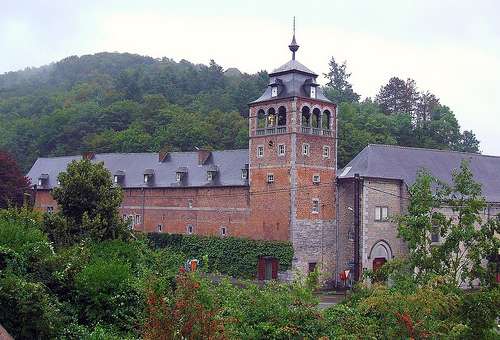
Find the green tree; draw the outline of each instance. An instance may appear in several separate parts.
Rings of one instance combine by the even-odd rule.
[[[351,74],[347,72],[347,65],[345,60],[341,65],[337,63],[334,57],[332,57],[329,62],[329,72],[324,74],[325,77],[328,81],[325,88],[325,93],[327,97],[335,103],[339,104],[345,102],[351,103],[359,101],[360,95],[354,92],[351,84],[349,81]]]
[[[409,248],[409,260],[415,270],[418,282],[425,282],[433,275],[443,276],[448,283],[457,286],[463,283],[470,284],[476,279],[480,279],[483,284],[490,284],[492,279],[491,274],[482,263],[489,255],[497,253],[500,246],[500,240],[494,233],[500,233],[500,223],[498,218],[483,218],[483,212],[487,206],[485,200],[481,195],[481,185],[474,181],[472,173],[467,162],[463,161],[459,170],[455,170],[452,175],[452,183],[448,185],[436,179],[426,172],[420,172],[415,183],[410,189],[410,199],[407,214],[399,217],[398,224],[399,235],[405,240]],[[432,234],[439,236],[439,242],[433,242]]]
[[[30,186],[30,181],[21,172],[14,158],[9,154],[0,150],[0,209],[8,207],[9,205],[16,206],[22,206],[25,200],[25,194],[29,194]]]
[[[416,84],[414,80],[409,78],[405,81],[397,77],[392,77],[387,84],[381,87],[377,95],[375,100],[385,114],[392,114],[405,113],[413,115],[416,110],[419,97],[419,93],[416,87]]]
[[[89,237],[99,240],[111,239],[124,237],[128,234],[126,224],[118,215],[118,209],[122,201],[122,192],[121,188],[114,186],[110,172],[104,167],[103,163],[95,164],[87,160],[73,161],[68,165],[66,172],[59,173],[60,186],[53,190],[53,195],[59,206],[60,212],[75,233],[75,240]]]

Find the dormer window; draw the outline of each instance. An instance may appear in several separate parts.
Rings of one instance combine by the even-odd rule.
[[[144,172],[144,183],[147,185],[152,185],[154,181],[154,170],[150,169],[146,169]]]
[[[218,172],[218,170],[217,166],[213,165],[209,167],[207,171],[207,180],[210,182],[214,181]]]
[[[278,90],[277,86],[273,86],[271,89],[271,95],[272,97],[276,97],[278,94]]]
[[[241,176],[242,180],[246,181],[247,179],[248,181],[248,176],[249,172],[248,168],[248,164],[245,164],[245,169],[244,167],[241,171]]]
[[[38,179],[38,186],[43,187],[47,185],[48,185],[49,174],[41,174],[39,178]]]
[[[187,171],[188,172],[186,167],[181,167],[177,169],[176,174],[176,182],[179,183],[183,182],[185,179],[187,175]]]
[[[312,86],[311,85],[310,92],[310,97],[312,98],[316,98],[316,87]]]
[[[125,174],[125,172],[121,170],[119,170],[114,173],[114,175],[113,180],[115,184],[122,184],[124,180]],[[145,180],[146,182],[146,179]]]

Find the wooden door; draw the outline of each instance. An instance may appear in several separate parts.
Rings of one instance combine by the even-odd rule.
[[[375,258],[373,261],[373,270],[374,272],[378,270],[385,264],[387,260],[384,258]]]

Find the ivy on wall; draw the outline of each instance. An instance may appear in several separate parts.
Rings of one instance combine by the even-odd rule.
[[[248,278],[255,278],[257,274],[257,265],[259,257],[264,256],[271,256],[277,258],[279,262],[279,271],[290,270],[293,257],[293,248],[290,242],[284,241],[268,241],[229,237],[223,237],[225,238],[194,235],[168,234],[149,233],[148,238],[153,246],[157,248],[169,248],[175,251],[183,253],[189,258],[203,259],[201,258],[206,255],[208,256],[209,268],[210,272],[218,272],[235,277]]]

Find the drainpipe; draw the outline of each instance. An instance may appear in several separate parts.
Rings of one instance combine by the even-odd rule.
[[[145,232],[145,192],[144,188],[141,188],[142,192],[142,224],[143,232]]]
[[[335,285],[338,286],[339,282],[339,278],[338,273],[340,272],[339,263],[339,229],[340,225],[339,220],[339,205],[340,207],[339,201],[340,197],[339,193],[338,176],[338,144],[338,109],[336,105],[335,110],[335,137],[334,141],[335,145],[334,149],[335,155],[335,198],[335,209],[336,231],[335,235],[336,243],[335,248],[336,253],[335,276]]]
[[[356,282],[359,281],[360,275],[360,180],[359,172],[354,175],[354,230],[355,234],[354,247],[354,279]]]

